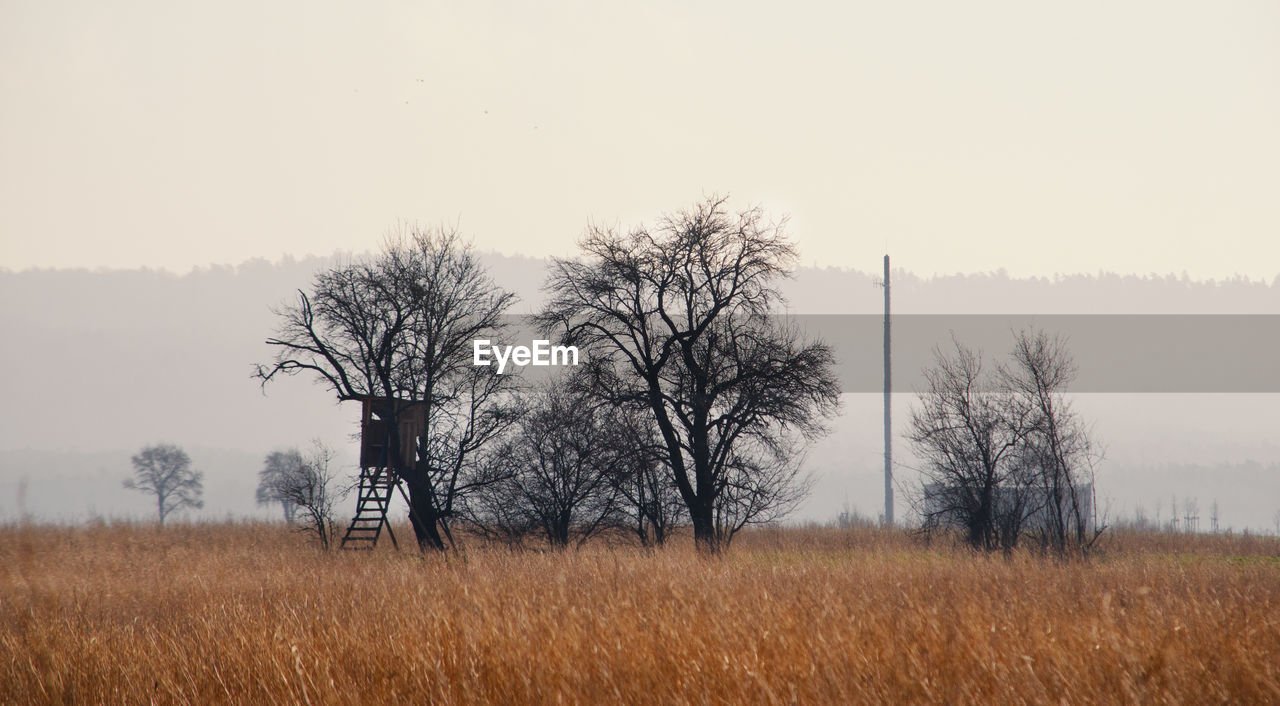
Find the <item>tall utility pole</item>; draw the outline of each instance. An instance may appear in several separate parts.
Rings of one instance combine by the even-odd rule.
[[[884,499],[885,506],[884,513],[885,526],[892,527],[894,523],[894,505],[892,479],[891,387],[891,352],[890,317],[890,259],[888,253],[884,257],[884,325],[883,344],[884,366]]]

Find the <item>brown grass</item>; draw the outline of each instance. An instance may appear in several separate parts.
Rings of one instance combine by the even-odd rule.
[[[283,528],[267,525],[0,529],[0,701],[7,703],[513,703],[1016,703],[1025,702],[1280,703],[1280,539],[1119,535],[1090,563],[980,557],[945,544],[920,545],[905,534],[867,530],[762,530],[744,534],[722,560],[699,557],[685,543],[656,553],[600,546],[559,554],[472,548],[462,557],[418,557],[409,552],[320,553]]]

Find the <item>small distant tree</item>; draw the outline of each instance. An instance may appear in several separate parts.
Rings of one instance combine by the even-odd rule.
[[[189,455],[176,445],[162,443],[144,448],[131,458],[135,476],[124,480],[124,487],[155,495],[159,522],[162,527],[168,515],[185,508],[203,508],[202,491],[203,472],[192,469]]]
[[[1188,498],[1184,500],[1183,510],[1184,514],[1183,521],[1184,532],[1192,533],[1198,531],[1199,512],[1198,499],[1194,498]]]
[[[277,471],[264,481],[266,494],[292,506],[302,531],[314,536],[325,550],[331,547],[337,531],[334,510],[336,495],[334,488],[335,473],[332,468],[332,450],[317,440],[309,454],[303,455],[295,450],[283,453]]]
[[[277,489],[281,486],[281,479],[304,463],[301,453],[297,448],[271,452],[265,459],[263,468],[259,472],[259,483],[256,494],[256,500],[259,505],[268,505],[277,502],[281,504],[286,522],[293,524],[297,511],[297,505],[289,498],[280,495]]]

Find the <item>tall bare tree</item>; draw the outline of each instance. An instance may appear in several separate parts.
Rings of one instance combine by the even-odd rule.
[[[1059,554],[1088,551],[1101,531],[1092,520],[1094,467],[1100,453],[1087,425],[1073,407],[1065,392],[1078,373],[1064,338],[1048,335],[1044,330],[1017,330],[1009,362],[1001,368],[1002,385],[1014,399],[1010,407],[1028,410],[1027,430],[1019,453],[1030,476],[1027,480],[1036,486],[1035,529],[1044,547]]]
[[[300,291],[298,301],[278,311],[281,328],[267,343],[276,348],[275,361],[256,370],[264,386],[278,375],[309,373],[328,386],[341,401],[369,396],[426,404],[426,423],[412,463],[399,470],[408,490],[411,522],[420,548],[444,549],[450,536],[449,523],[457,513],[460,497],[490,480],[477,463],[478,452],[514,420],[509,394],[515,376],[498,375],[494,366],[472,366],[472,339],[498,337],[503,329],[502,316],[516,298],[493,283],[466,242],[453,229],[413,230],[387,240],[380,254],[372,260],[334,268],[317,275],[310,294]],[[388,405],[386,422],[391,436],[388,448],[401,448],[395,405]]]
[[[203,508],[202,491],[203,472],[192,469],[190,458],[184,450],[175,445],[162,443],[144,448],[131,458],[135,476],[124,481],[124,487],[154,495],[156,499],[159,524],[163,525],[166,519],[171,513],[187,508]]]
[[[687,210],[665,217],[655,230],[641,226],[625,234],[609,228],[590,227],[581,244],[583,259],[556,259],[546,289],[551,297],[537,319],[546,330],[559,331],[564,341],[588,351],[596,394],[606,402],[642,408],[652,417],[676,486],[688,510],[698,546],[715,553],[746,523],[771,518],[795,501],[799,473],[792,456],[797,442],[825,433],[824,421],[838,408],[839,392],[831,349],[823,343],[805,341],[797,331],[770,317],[784,302],[775,284],[789,273],[798,255],[779,224],[768,223],[758,207],[731,215],[723,198],[709,198]]]

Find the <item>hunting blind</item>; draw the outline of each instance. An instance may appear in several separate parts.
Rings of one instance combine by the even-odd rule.
[[[356,512],[341,542],[343,548],[373,549],[384,528],[397,549],[398,544],[387,517],[392,497],[397,488],[404,497],[400,471],[415,466],[419,439],[426,427],[426,405],[421,402],[412,402],[382,397],[366,396],[359,398],[362,404],[360,460],[361,471],[359,480]],[[393,427],[399,433],[392,435]]]

